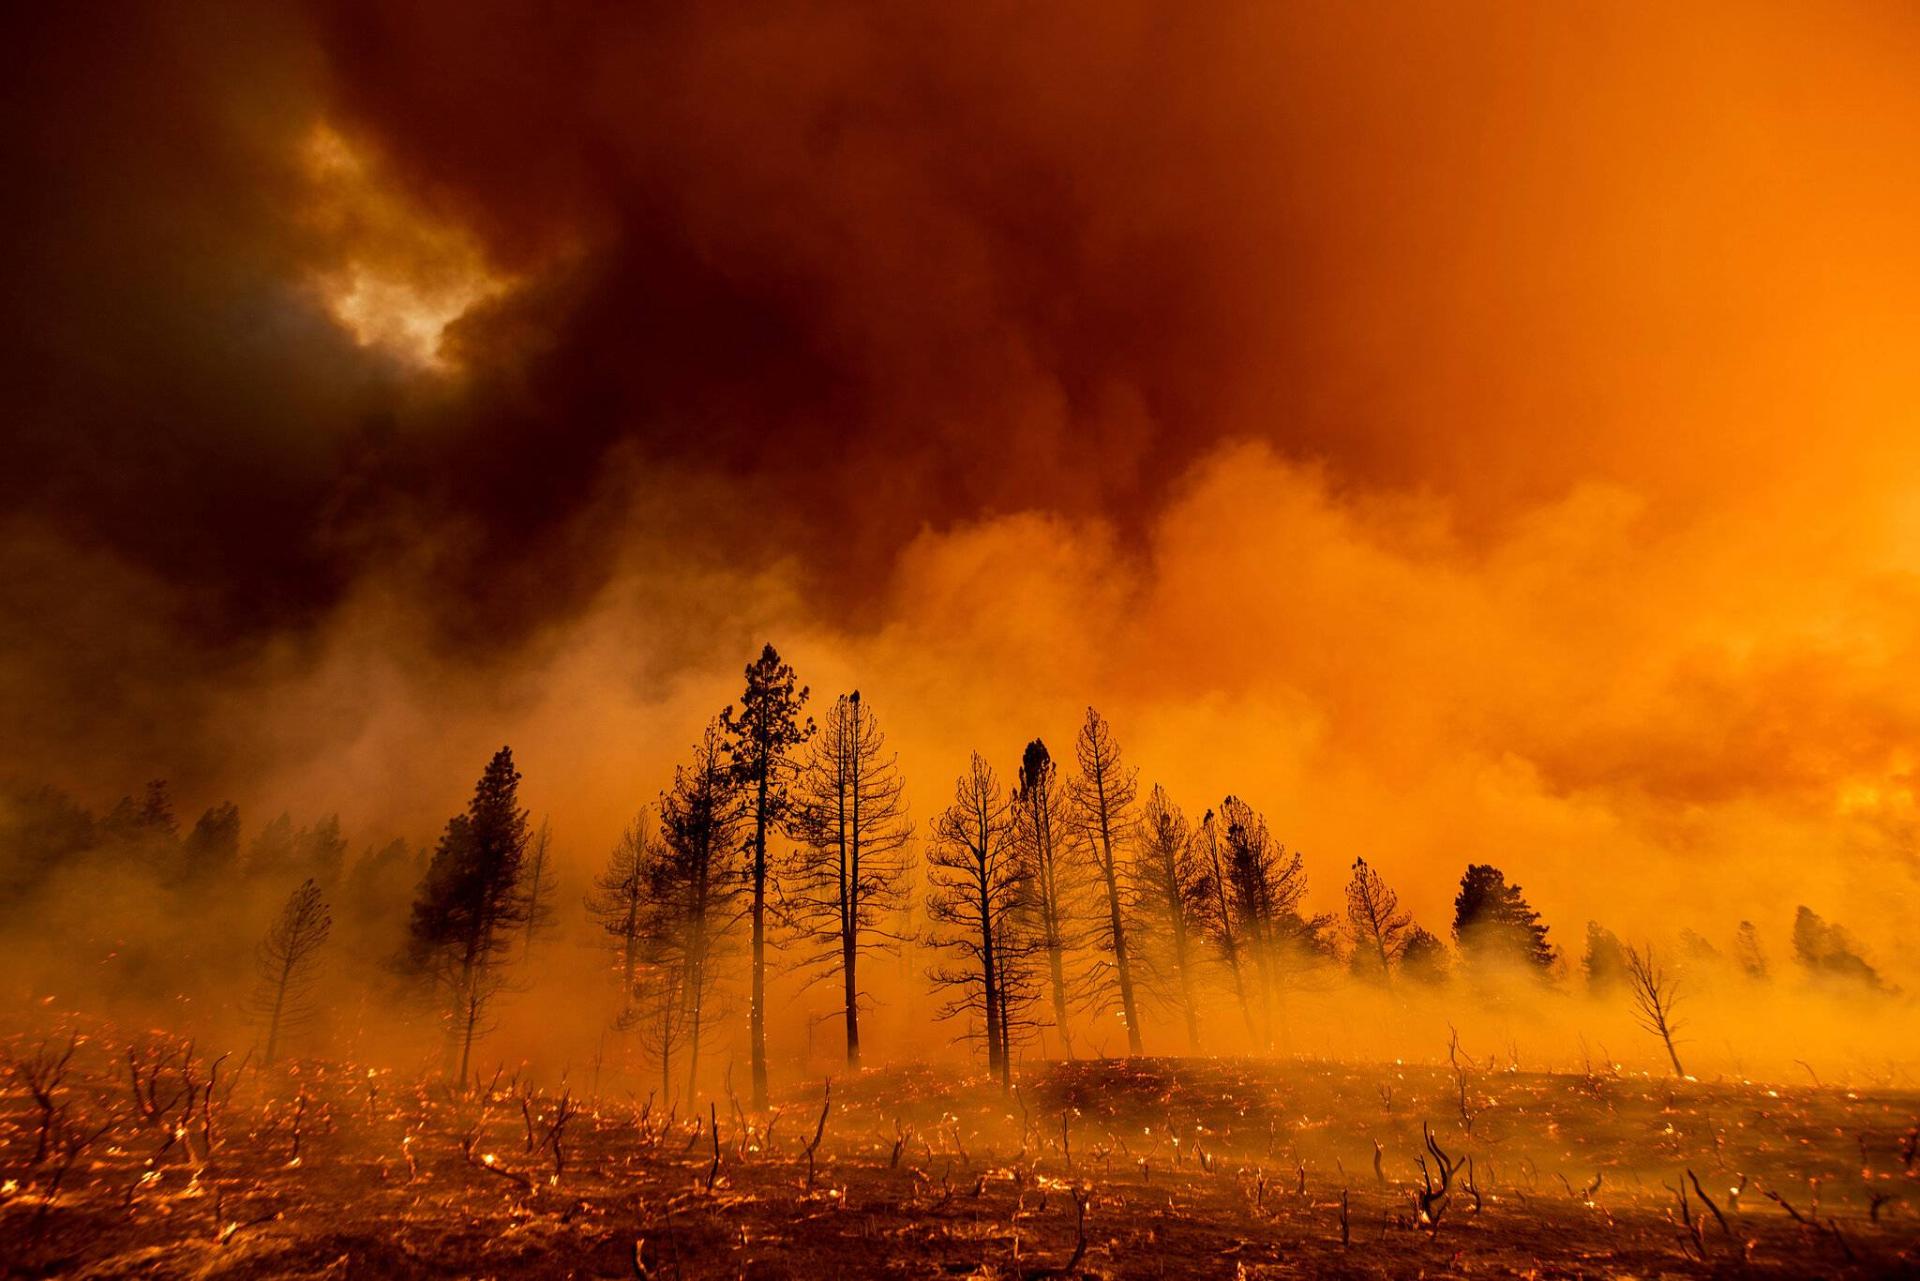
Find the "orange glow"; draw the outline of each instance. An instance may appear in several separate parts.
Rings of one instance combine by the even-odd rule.
[[[418,369],[444,373],[453,366],[441,342],[448,328],[475,307],[505,292],[512,284],[490,271],[479,243],[455,223],[439,219],[383,185],[375,168],[341,134],[323,124],[315,126],[303,148],[303,167],[311,185],[311,202],[303,214],[330,251],[328,262],[313,269],[311,279],[330,315],[363,347],[376,348]]]

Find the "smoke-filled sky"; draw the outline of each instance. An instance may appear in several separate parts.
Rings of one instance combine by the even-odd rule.
[[[772,638],[823,698],[857,684],[890,729],[925,819],[976,745],[1008,773],[1029,736],[1066,744],[1086,703],[1098,703],[1144,770],[1195,812],[1238,791],[1308,854],[1321,897],[1365,854],[1436,927],[1466,860],[1506,866],[1571,943],[1587,915],[1650,931],[1785,919],[1804,900],[1885,945],[1920,900],[1913,787],[1920,700],[1920,22],[1906,5],[1146,5],[603,6],[374,4],[23,6],[5,20],[4,453],[0,477],[0,774],[61,783],[98,802],[167,776],[189,809],[232,795],[251,813],[340,811],[352,833],[429,835],[504,740],[578,865],[594,862]]]

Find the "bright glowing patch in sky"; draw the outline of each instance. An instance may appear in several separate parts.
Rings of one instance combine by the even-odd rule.
[[[338,132],[322,123],[310,135],[303,160],[313,194],[305,218],[322,242],[322,261],[310,278],[329,314],[363,347],[376,347],[417,368],[445,370],[451,363],[442,345],[447,328],[475,306],[502,293],[510,283],[492,271],[479,244],[464,228],[427,210],[383,182],[375,166]]]

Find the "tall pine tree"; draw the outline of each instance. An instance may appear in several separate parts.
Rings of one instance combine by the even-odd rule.
[[[809,693],[769,643],[758,659],[746,667],[746,685],[738,711],[728,706],[722,717],[731,771],[747,807],[751,936],[749,1031],[753,1106],[762,1112],[768,1103],[765,1028],[765,965],[769,835],[780,827],[787,813],[794,752],[813,735],[813,720],[800,718]]]
[[[1509,886],[1502,871],[1490,865],[1468,865],[1455,901],[1454,935],[1462,956],[1469,964],[1483,969],[1504,964],[1544,976],[1553,965],[1557,954],[1547,939],[1548,930],[1517,885]]]
[[[414,905],[410,931],[410,956],[417,970],[436,982],[448,1000],[449,1059],[457,1057],[459,1080],[465,1085],[475,1039],[485,1031],[486,1010],[501,985],[501,970],[510,947],[526,919],[527,907],[523,874],[530,835],[527,814],[518,804],[519,774],[509,747],[496,752],[479,780],[466,812],[450,820],[430,863]]]

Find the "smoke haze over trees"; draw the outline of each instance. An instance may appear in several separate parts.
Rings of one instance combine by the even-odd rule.
[[[181,3],[93,18],[66,6],[20,6],[0,20],[9,58],[0,441],[0,916],[22,990],[109,993],[127,1009],[242,1022],[257,944],[308,879],[332,913],[311,1023],[289,1030],[284,1058],[405,1027],[437,1049],[442,1016],[471,1029],[479,1062],[531,1043],[579,1071],[623,1037],[646,1042],[675,1089],[732,1061],[743,1095],[780,1064],[845,1062],[855,1012],[864,1062],[955,1034],[999,1055],[1258,1048],[1318,1049],[1360,1024],[1339,1002],[1447,1003],[1513,965],[1598,1018],[1621,1014],[1611,940],[1653,945],[1688,997],[1689,1071],[1715,1070],[1714,1000],[1900,1001],[1920,984],[1908,934],[1920,902],[1913,744],[1920,741],[1920,450],[1910,301],[1920,294],[1920,179],[1887,159],[1920,151],[1915,19],[1893,9],[1281,12],[1136,3],[784,15],[501,4],[482,33],[454,6]],[[825,912],[823,839],[782,804],[809,755],[803,687],[852,692],[883,715],[905,833],[880,831],[870,915]],[[527,844],[480,834],[472,781],[504,741],[525,770]],[[1124,751],[1112,795],[1076,748],[1092,705]],[[999,795],[937,832],[977,751]],[[960,894],[981,863],[986,907],[937,921],[927,895]],[[797,850],[815,871],[790,905],[772,892]],[[432,1001],[401,957],[415,919]],[[800,985],[833,938],[833,977]],[[1058,752],[1025,779],[1028,742]]]

